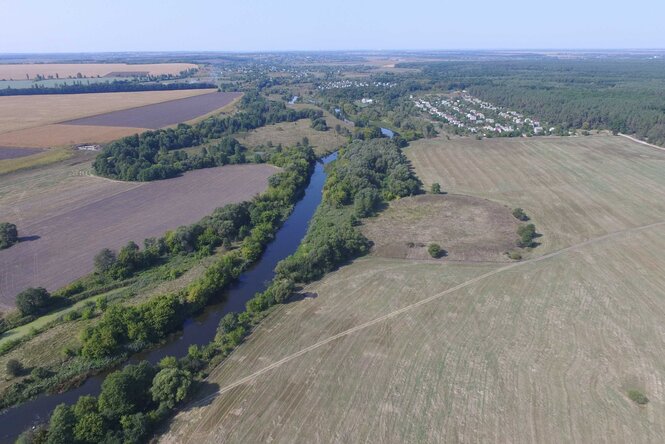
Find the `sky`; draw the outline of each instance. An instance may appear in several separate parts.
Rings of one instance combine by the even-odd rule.
[[[665,0],[557,0],[551,1],[527,0],[405,0],[336,0],[332,1],[298,0],[0,0],[0,53],[155,51],[259,51],[286,50],[501,49],[610,49],[665,48],[663,26]]]

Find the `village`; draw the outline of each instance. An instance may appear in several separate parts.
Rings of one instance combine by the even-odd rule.
[[[475,135],[479,137],[493,137],[497,136],[512,137],[546,135],[554,132],[555,128],[545,129],[537,119],[526,117],[522,114],[481,100],[470,95],[465,91],[446,95],[436,95],[420,98],[409,96],[417,108],[426,113],[435,120],[444,122],[448,125],[451,132],[457,135]]]

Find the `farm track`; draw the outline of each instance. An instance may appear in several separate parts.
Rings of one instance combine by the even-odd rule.
[[[665,220],[640,227],[623,230],[585,241],[551,253],[524,261],[512,263],[483,274],[446,290],[372,320],[338,333],[287,356],[247,376],[238,380],[189,405],[192,406],[202,405],[211,399],[249,382],[278,367],[303,355],[343,337],[350,335],[420,307],[444,296],[479,282],[491,276],[534,263],[543,261],[583,247],[589,245],[630,233],[638,232],[665,225]]]

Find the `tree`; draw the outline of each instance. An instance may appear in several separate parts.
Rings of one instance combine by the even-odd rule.
[[[76,419],[72,408],[64,404],[61,404],[56,407],[51,415],[49,426],[49,430],[47,442],[49,444],[70,444],[74,442],[74,428],[76,423]]]
[[[101,442],[105,435],[107,428],[103,417],[98,412],[92,412],[86,414],[79,418],[77,420],[74,430],[74,436],[78,442],[93,444]]]
[[[441,188],[439,183],[433,183],[431,187],[431,193],[434,194],[441,194]]]
[[[18,233],[16,225],[11,223],[4,222],[0,224],[0,250],[8,248],[18,242]]]
[[[152,379],[155,372],[148,362],[144,361],[136,365],[128,365],[123,370],[114,372],[108,375],[104,380],[98,402],[99,412],[107,418],[113,420],[119,420],[122,416],[132,414],[148,408],[151,400],[149,391]]]
[[[48,306],[50,295],[42,286],[37,288],[28,288],[17,295],[16,302],[17,307],[23,316],[37,314],[43,307]]]
[[[23,365],[16,359],[11,359],[7,361],[6,366],[6,370],[8,374],[14,377],[20,376],[23,373],[24,369]]]
[[[438,258],[442,256],[443,251],[439,245],[435,243],[429,244],[428,251],[429,255],[434,258]]]
[[[519,225],[517,232],[518,236],[520,236],[519,245],[522,247],[528,247],[532,246],[534,237],[536,236],[535,224],[529,224],[527,225]]]
[[[516,208],[512,211],[512,215],[517,219],[521,221],[527,221],[530,219],[529,218],[526,214],[522,208]]]
[[[150,431],[150,424],[147,416],[141,412],[136,414],[123,416],[120,420],[120,423],[123,431],[124,443],[127,444],[141,443],[145,441],[145,439]]]
[[[152,386],[150,390],[153,400],[158,403],[172,409],[187,396],[190,387],[192,383],[192,376],[189,372],[175,368],[167,368],[160,371],[153,380]]]
[[[94,265],[97,272],[101,274],[105,274],[110,271],[117,261],[116,253],[107,248],[103,248],[94,258]]]

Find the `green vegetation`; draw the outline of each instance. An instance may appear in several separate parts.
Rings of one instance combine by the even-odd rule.
[[[438,244],[434,243],[430,244],[429,243],[427,250],[429,254],[432,258],[439,258],[443,256],[444,252]]]
[[[38,287],[40,288],[28,288],[17,295],[16,300],[16,304],[19,311],[23,316],[34,315],[39,314],[43,309],[49,305],[50,299],[50,294],[44,288]]]
[[[307,234],[296,253],[278,264],[277,271],[279,277],[297,282],[309,282],[318,278],[348,260],[368,252],[369,242],[356,227],[358,218],[365,217],[377,210],[382,202],[415,194],[420,191],[420,183],[409,169],[408,162],[401,150],[393,141],[379,139],[368,141],[354,141],[339,152],[339,157],[328,169],[328,176],[324,189],[323,200],[312,220]]]
[[[649,400],[641,391],[634,389],[632,389],[628,391],[628,396],[631,400],[640,405],[646,405],[649,401]]]
[[[299,111],[287,108],[283,102],[270,101],[256,93],[246,93],[241,101],[240,112],[227,117],[213,116],[193,126],[181,124],[174,128],[151,131],[121,139],[108,145],[102,150],[93,164],[96,173],[102,176],[123,180],[151,181],[173,177],[183,172],[191,170],[244,162],[243,149],[238,142],[228,136],[241,131],[245,131],[280,122],[292,122],[305,118],[320,118],[323,112],[312,109],[306,109]],[[209,140],[223,138],[219,144],[207,148],[198,153],[190,155],[179,149],[199,145]]]
[[[11,223],[6,222],[2,222],[0,225],[0,250],[10,247],[18,242],[18,233],[16,225]]]
[[[17,360],[16,359],[12,359],[7,362],[6,367],[7,373],[12,376],[15,377],[19,376],[23,373],[24,369],[23,365]]]
[[[143,83],[138,81],[122,80],[117,80],[102,82],[87,82],[85,83],[81,80],[73,80],[68,84],[65,82],[52,87],[35,84],[28,88],[6,88],[0,89],[0,96],[33,95],[56,94],[74,94],[97,93],[131,92],[146,91],[161,91],[199,89],[208,89],[218,87],[214,84],[208,83],[163,83],[159,82],[149,83]]]
[[[434,194],[441,194],[441,187],[439,183],[433,183],[431,186],[431,193]]]
[[[616,133],[632,133],[652,143],[665,144],[665,96],[662,91],[665,84],[665,61],[657,59],[612,58],[606,59],[582,59],[574,60],[556,59],[420,63],[400,64],[401,67],[415,67],[423,68],[416,81],[420,88],[439,90],[466,90],[473,95],[487,101],[533,115],[559,128],[559,134],[567,134],[569,129],[608,129]]]
[[[186,398],[192,386],[193,378],[191,373],[180,368],[177,361],[174,367],[156,368],[144,361],[135,365],[129,365],[122,369],[109,374],[103,383],[99,397],[81,396],[73,407],[62,403],[56,407],[51,416],[48,431],[42,432],[39,441],[31,434],[21,435],[26,439],[30,436],[34,442],[42,442],[57,444],[81,444],[105,442],[139,443],[144,441],[155,426],[169,415],[167,414]]]
[[[517,233],[520,238],[519,241],[519,246],[524,248],[533,246],[533,239],[537,236],[536,230],[534,224],[528,224],[526,225],[520,225],[517,230]]]
[[[81,338],[81,347],[69,350],[69,359],[55,370],[54,374],[45,379],[30,379],[14,385],[4,392],[0,405],[7,406],[19,402],[56,385],[66,384],[69,380],[123,361],[130,354],[162,340],[165,336],[179,328],[187,317],[197,313],[210,302],[217,301],[223,290],[256,260],[302,194],[314,165],[315,159],[311,147],[299,146],[272,153],[269,161],[284,170],[270,178],[268,190],[249,202],[229,205],[218,209],[198,223],[166,233],[162,238],[146,240],[143,250],[131,242],[117,253],[102,251],[96,258],[97,271],[63,290],[61,299],[74,300],[83,296],[97,285],[123,285],[128,277],[147,267],[164,263],[167,274],[174,269],[167,264],[182,256],[201,257],[211,255],[219,246],[228,246],[226,252],[217,256],[202,275],[178,291],[159,293],[136,305],[108,304],[104,301],[66,314],[69,320],[99,316],[95,323],[89,323]],[[7,350],[16,345],[13,341],[6,344]]]
[[[530,219],[529,218],[526,214],[522,208],[516,208],[512,211],[512,215],[517,219],[521,221],[527,221]]]

